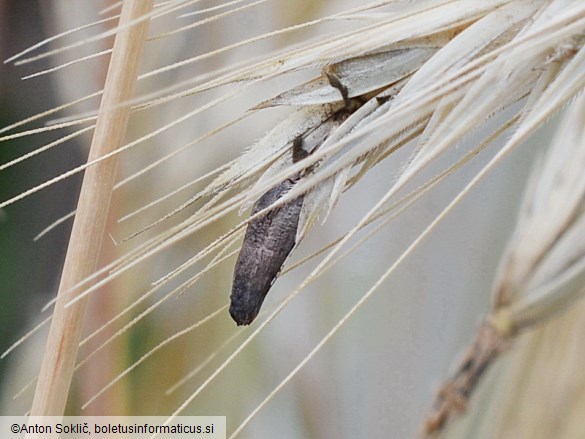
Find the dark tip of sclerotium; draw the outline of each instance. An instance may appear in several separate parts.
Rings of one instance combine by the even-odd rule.
[[[248,311],[244,310],[241,306],[236,306],[232,303],[230,307],[229,312],[233,320],[236,322],[237,326],[245,326],[251,324],[257,315],[257,312],[250,312],[248,307]]]

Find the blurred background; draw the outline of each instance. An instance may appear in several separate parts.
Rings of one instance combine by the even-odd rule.
[[[271,402],[244,431],[241,437],[324,438],[413,438],[439,384],[488,309],[491,285],[500,255],[511,230],[531,158],[521,149],[469,195],[344,327]],[[491,147],[311,285],[189,406],[184,414],[228,416],[228,431],[232,431],[301,360],[360,298],[497,149]],[[78,370],[69,402],[68,414],[169,415],[254,329],[237,329],[226,312],[159,351],[81,412],[80,406],[118,374],[164,339],[196,322],[229,301],[234,257],[208,273],[184,294],[171,298]],[[73,210],[81,179],[78,174],[0,211],[0,348],[2,352],[49,314],[40,310],[56,293],[71,223],[66,222],[37,241],[32,240],[43,228]],[[112,202],[109,233],[119,241],[187,200],[204,185],[194,186],[131,220],[116,224],[119,218],[229,161],[293,111],[287,108],[257,112],[250,119],[197,144],[117,191]],[[22,81],[20,77],[111,47],[111,38],[23,66],[0,65],[0,123],[1,127],[102,89],[108,57],[102,56],[49,75]],[[296,2],[272,1],[214,23],[147,43],[142,73],[260,34],[360,4],[357,0],[331,1],[300,0]],[[63,0],[0,0],[0,56],[2,60],[52,35],[95,21],[102,9],[116,2]],[[151,283],[180,264],[243,218],[233,215],[204,229],[116,280],[93,295],[87,320],[88,335],[149,289]],[[121,180],[238,115],[258,102],[319,73],[318,68],[309,75],[305,73],[258,87],[145,142],[122,156],[119,171]],[[363,216],[388,189],[413,148],[392,155],[343,197],[330,218],[311,232],[292,258],[293,263],[343,234]],[[0,200],[4,200],[84,162],[90,137],[86,135],[0,172]],[[23,414],[31,406],[34,384],[13,401],[13,396],[35,378],[41,360],[47,325],[0,362],[0,414]],[[336,30],[338,22],[265,41],[141,81],[137,92],[144,95],[315,35]],[[133,140],[228,91],[221,88],[179,100],[133,115],[128,140]],[[6,163],[74,131],[67,129],[1,142],[0,163]],[[198,271],[170,283],[79,350],[83,359],[126,322]],[[271,309],[301,282],[315,265],[313,261],[278,279],[263,307]],[[168,226],[167,222],[122,245],[107,239],[103,245],[103,266]],[[151,37],[197,20],[170,16],[152,22]],[[113,27],[111,21],[55,41],[56,48]],[[52,117],[61,117],[95,109],[98,101],[94,99]],[[418,185],[437,174],[454,157],[446,157],[421,176]],[[164,391],[203,363],[201,371],[168,396]],[[170,222],[174,224],[195,212],[192,205]],[[526,145],[526,151],[547,143],[545,131],[537,144]],[[43,126],[37,122],[19,129]],[[198,8],[215,4],[202,1]]]
[[[40,308],[55,294],[64,257],[71,223],[67,223],[39,241],[33,242],[34,237],[46,226],[66,212],[74,209],[81,178],[76,176],[58,185],[0,211],[0,338],[3,351],[40,319]],[[63,96],[53,78],[41,77],[36,80],[22,81],[21,77],[38,69],[47,69],[51,62],[44,60],[35,65],[16,68],[10,65],[0,64],[0,125],[4,127],[37,113],[51,108],[62,100]],[[0,57],[3,61],[17,52],[47,37],[51,31],[47,23],[49,8],[42,8],[41,3],[35,0],[27,0],[16,2],[1,0],[0,5]],[[0,197],[5,200],[23,191],[83,162],[85,155],[82,143],[72,142],[63,147],[49,151],[41,156],[0,172]],[[7,163],[26,154],[42,144],[49,143],[62,136],[62,133],[49,133],[5,141],[0,145],[0,163]],[[0,393],[4,398],[10,385],[9,372],[20,368],[34,373],[39,365],[7,360],[0,362]],[[39,340],[35,350],[42,351],[42,340]]]

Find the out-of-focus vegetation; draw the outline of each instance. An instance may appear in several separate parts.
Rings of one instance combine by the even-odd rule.
[[[65,254],[69,225],[64,226],[37,242],[33,242],[34,237],[55,219],[59,218],[63,212],[74,208],[79,176],[62,184],[0,211],[0,349],[4,350],[29,328],[31,324],[39,319],[39,305],[53,297],[60,273],[60,268]],[[30,81],[21,81],[20,77],[31,71],[31,66],[16,68],[2,63],[18,49],[35,43],[47,36],[41,4],[33,0],[12,1],[2,0],[0,4],[0,116],[0,126],[7,126],[35,113],[53,107],[59,100],[53,81],[48,77]],[[6,199],[81,162],[84,155],[78,144],[72,143],[63,148],[50,151],[37,160],[27,161],[18,166],[0,171],[0,198]],[[48,143],[62,134],[40,134],[32,140],[26,137],[3,142],[0,147],[0,165],[25,155],[43,142]],[[0,395],[6,387],[6,372],[11,360],[2,360],[0,364]],[[47,68],[50,62],[44,61],[33,68]]]

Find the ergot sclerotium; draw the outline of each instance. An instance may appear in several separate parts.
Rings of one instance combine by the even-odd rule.
[[[297,232],[305,195],[303,194],[287,203],[269,210],[266,214],[250,222],[246,231],[240,252],[234,270],[234,276],[230,301],[230,314],[238,325],[249,325],[256,318],[264,300],[282,267],[297,243]],[[329,134],[349,117],[352,111],[344,108],[332,114],[331,118],[312,132],[296,137],[292,143],[292,162],[297,163],[315,151],[325,140]],[[287,193],[310,169],[307,169],[283,181],[261,196],[252,209],[252,215],[268,208]]]
[[[248,325],[255,319],[266,296],[288,256],[295,246],[298,225],[304,198],[304,194],[287,203],[270,210],[266,214],[253,221],[248,225],[240,253],[235,266],[230,308],[230,315],[238,325]],[[265,193],[254,205],[252,211],[253,215],[268,207],[288,192],[300,178],[300,173],[285,180]],[[308,155],[302,148],[302,140],[299,136],[293,143],[293,162],[301,159]]]
[[[247,228],[242,246],[235,266],[229,312],[237,325],[248,325],[255,319],[268,292],[289,255],[297,244],[297,233],[305,196],[302,194],[292,200],[280,206],[271,209],[265,214],[251,221]],[[292,143],[292,162],[297,163],[315,151],[336,128],[354,111],[363,103],[360,99],[347,99],[347,92],[336,77],[332,75],[334,79],[331,85],[340,90],[346,106],[332,114],[330,118],[312,132],[308,132],[296,137]],[[306,173],[311,172],[310,167],[283,181],[269,190],[257,200],[252,209],[252,216],[268,208],[288,192]]]

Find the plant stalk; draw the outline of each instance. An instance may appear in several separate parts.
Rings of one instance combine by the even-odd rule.
[[[63,270],[51,326],[31,411],[31,416],[60,416],[64,414],[82,330],[87,304],[87,297],[66,308],[65,304],[73,298],[67,292],[95,271],[105,228],[117,165],[117,156],[88,168],[85,172],[77,209]],[[123,5],[119,25],[121,29],[116,35],[97,122],[88,159],[94,160],[120,147],[124,141],[131,108],[126,103],[133,97],[140,59],[148,31],[149,21],[145,20],[129,27],[125,26],[151,11],[155,0],[126,0]]]

